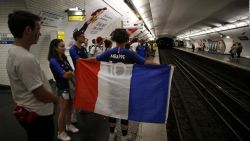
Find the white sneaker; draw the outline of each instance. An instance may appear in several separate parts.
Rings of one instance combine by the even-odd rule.
[[[68,125],[66,125],[66,131],[71,131],[72,133],[76,133],[80,130],[77,128],[72,124]]]
[[[63,131],[64,132],[59,133],[58,131],[58,135],[57,138],[63,141],[70,141],[71,139],[67,134],[67,133]]]
[[[115,137],[115,133],[110,133],[109,136],[109,141],[114,141]]]

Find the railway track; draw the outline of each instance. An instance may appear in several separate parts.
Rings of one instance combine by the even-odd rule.
[[[169,115],[171,120],[171,122],[167,124],[168,131],[174,129],[175,133],[170,132],[169,139],[188,140],[209,140],[213,141],[220,140],[249,140],[249,126],[248,120],[249,114],[247,100],[242,100],[247,97],[239,96],[234,96],[232,92],[237,90],[228,89],[228,83],[221,81],[219,83],[215,76],[208,76],[208,73],[203,69],[197,67],[198,65],[186,62],[187,58],[183,58],[185,55],[179,55],[173,50],[164,50],[160,54],[162,64],[172,64],[176,65],[176,69],[174,73],[171,95],[171,105],[172,109]],[[232,88],[233,84],[230,85]]]

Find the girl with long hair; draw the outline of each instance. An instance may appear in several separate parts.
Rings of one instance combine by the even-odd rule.
[[[72,103],[72,98],[70,94],[69,87],[69,81],[73,76],[73,70],[69,63],[65,54],[64,53],[66,49],[65,48],[65,43],[60,39],[53,39],[50,44],[48,56],[48,59],[51,71],[52,72],[55,79],[56,80],[57,94],[60,98],[59,107],[60,109],[58,117],[58,133],[57,137],[58,139],[66,141],[71,139],[64,130],[69,131],[75,133],[79,131],[73,124],[71,124]],[[65,125],[66,123],[66,127],[65,129]]]

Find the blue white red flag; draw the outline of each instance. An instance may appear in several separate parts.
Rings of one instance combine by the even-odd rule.
[[[87,60],[81,59],[77,61],[76,78],[76,85],[75,108],[104,115],[106,116],[142,122],[157,123],[164,123],[166,120],[168,111],[170,95],[171,81],[174,67],[169,65],[150,65],[128,64],[101,62],[94,60]]]

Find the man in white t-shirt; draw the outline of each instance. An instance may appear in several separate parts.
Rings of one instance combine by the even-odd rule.
[[[94,57],[102,53],[103,51],[103,45],[102,47],[103,42],[103,38],[99,36],[100,37],[97,37],[96,41],[96,45],[95,46],[91,48],[90,53],[90,57]]]
[[[17,105],[13,112],[14,115],[21,125],[26,131],[28,141],[53,141],[54,135],[54,125],[53,118],[54,108],[54,104],[57,104],[59,100],[57,96],[53,95],[48,81],[37,59],[29,51],[32,44],[36,44],[41,34],[40,31],[40,17],[29,12],[25,11],[15,11],[8,15],[8,25],[10,30],[14,37],[14,41],[13,45],[9,49],[7,62],[6,66],[10,82],[13,99]]]
[[[138,39],[139,38],[134,38],[131,42],[130,47],[132,50],[132,51],[136,52],[136,48],[139,46]]]

